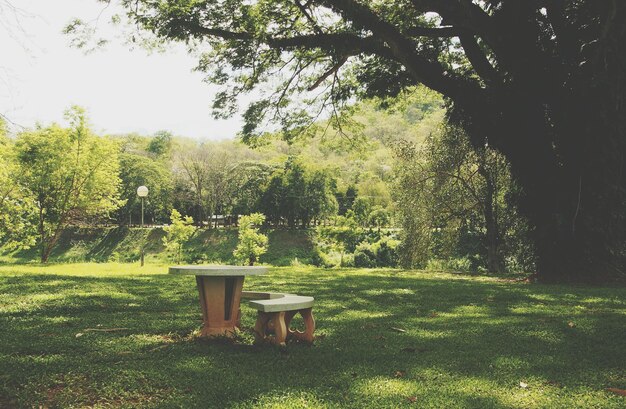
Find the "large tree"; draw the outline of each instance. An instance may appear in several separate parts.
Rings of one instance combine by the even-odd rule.
[[[209,79],[226,87],[216,98],[215,106],[223,116],[237,111],[236,97],[264,84],[277,88],[249,106],[245,113],[244,139],[253,140],[257,127],[267,119],[280,123],[290,135],[303,130],[318,113],[331,112],[333,124],[341,113],[341,103],[357,96],[394,95],[419,82],[449,98],[452,116],[461,123],[477,146],[487,142],[504,154],[511,164],[512,175],[525,192],[518,206],[534,227],[539,278],[547,282],[576,277],[589,280],[624,274],[625,196],[623,169],[626,122],[626,2],[615,0],[245,0],[117,0],[127,8],[129,19],[161,39],[184,41],[200,50],[206,45],[211,49],[202,56],[199,68],[209,73]],[[81,26],[75,21],[69,30]]]

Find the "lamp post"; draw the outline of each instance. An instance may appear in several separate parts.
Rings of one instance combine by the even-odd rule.
[[[144,226],[144,200],[148,195],[149,191],[147,187],[142,185],[137,188],[137,194],[141,199],[141,228],[145,227]],[[144,241],[142,237],[141,252],[141,266],[144,266]]]

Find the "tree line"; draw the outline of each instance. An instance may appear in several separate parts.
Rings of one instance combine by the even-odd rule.
[[[150,136],[130,135],[96,136],[90,129],[85,111],[77,107],[66,112],[67,128],[54,124],[20,132],[10,139],[4,130],[1,143],[2,181],[0,240],[5,250],[39,244],[42,262],[47,260],[60,235],[69,225],[104,225],[137,226],[141,219],[141,204],[136,187],[146,185],[150,191],[145,203],[145,222],[150,225],[174,225],[185,216],[198,228],[237,227],[239,215],[263,214],[266,228],[314,228],[318,265],[397,266],[495,272],[533,270],[534,250],[528,239],[528,225],[514,207],[518,189],[512,181],[507,159],[488,146],[475,151],[463,130],[444,121],[442,97],[419,87],[408,97],[359,103],[351,119],[359,125],[343,137],[323,134],[286,144],[279,135],[266,135],[266,141],[253,149],[236,141],[194,141],[161,131]]]
[[[5,249],[25,248],[37,244],[40,248],[41,261],[47,261],[63,230],[69,226],[84,225],[138,225],[141,219],[141,202],[135,190],[144,184],[150,190],[145,205],[145,222],[154,225],[168,224],[173,210],[192,217],[198,227],[236,226],[240,215],[259,213],[267,215],[266,225],[274,227],[303,228],[330,223],[334,216],[350,211],[359,194],[358,185],[364,193],[373,175],[360,181],[339,180],[337,172],[326,164],[317,163],[302,153],[283,145],[284,153],[277,153],[273,145],[259,152],[233,141],[201,142],[175,137],[165,130],[149,137],[137,135],[98,136],[91,130],[84,108],[74,107],[65,114],[68,126],[53,124],[19,132],[13,139],[9,137],[4,124],[0,141],[1,157],[0,242]],[[368,207],[357,211],[366,225]]]

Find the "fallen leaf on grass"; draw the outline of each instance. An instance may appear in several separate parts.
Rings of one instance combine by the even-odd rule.
[[[74,336],[77,338],[81,337],[85,334],[81,333],[78,333]]]
[[[396,372],[395,370],[394,377],[396,378],[400,378],[406,376],[406,371],[402,370],[397,370]]]
[[[576,326],[574,322],[570,321],[569,323],[568,321],[568,325],[570,328],[574,328]]]
[[[616,388],[607,388],[606,390],[613,393],[623,396],[626,396],[626,390],[624,390]]]
[[[124,331],[129,330],[129,328],[88,328],[83,331],[88,332],[109,332]]]
[[[528,388],[528,384],[524,382],[520,382],[519,385],[520,387],[525,389]]]
[[[417,401],[417,397],[415,396],[410,396],[412,397],[407,397],[407,400],[411,403],[416,403]]]
[[[170,345],[165,344],[164,345],[160,345],[149,350],[147,351],[151,353],[153,352],[156,352],[165,348],[169,346]]]
[[[395,327],[390,327],[390,329],[396,332],[401,333],[406,333],[406,330],[401,328]]]

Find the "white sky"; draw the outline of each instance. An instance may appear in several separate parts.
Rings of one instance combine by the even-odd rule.
[[[241,127],[240,117],[229,120],[214,120],[209,112],[213,96],[217,88],[202,82],[202,75],[192,71],[197,61],[187,54],[184,47],[177,47],[163,54],[157,53],[149,54],[141,49],[130,50],[120,40],[112,42],[103,49],[87,55],[83,51],[69,48],[69,38],[61,33],[64,26],[75,16],[87,21],[95,20],[105,5],[92,0],[0,0],[4,3],[8,2],[23,11],[16,17],[5,8],[0,10],[0,112],[19,125],[31,127],[36,123],[63,122],[63,112],[72,105],[81,105],[87,109],[95,131],[102,133],[122,133],[135,132],[151,134],[159,130],[168,130],[178,135],[202,139],[221,139],[234,137]],[[102,16],[99,26],[110,33],[116,33],[106,26],[112,11],[110,7]]]

